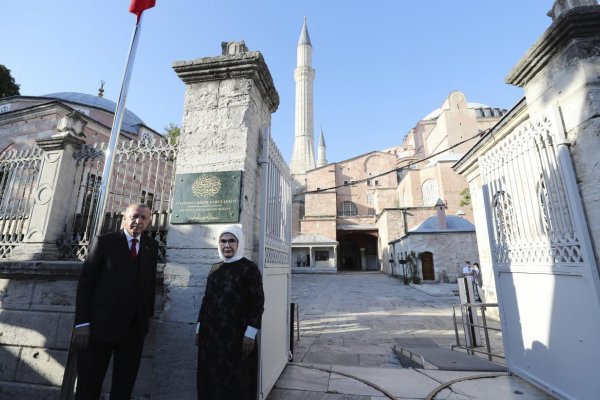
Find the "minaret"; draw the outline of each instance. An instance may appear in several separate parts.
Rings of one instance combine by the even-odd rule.
[[[293,191],[297,192],[305,187],[305,176],[307,171],[315,168],[314,145],[314,116],[313,85],[315,74],[315,70],[311,67],[312,61],[312,47],[307,29],[306,16],[305,18],[297,48],[297,67],[294,73],[294,78],[296,82],[295,115],[295,137],[290,170],[294,181],[294,186]]]
[[[322,128],[321,127],[320,134],[320,139],[318,148],[318,152],[317,167],[321,167],[327,165],[326,152],[326,145],[325,143],[324,136]]]

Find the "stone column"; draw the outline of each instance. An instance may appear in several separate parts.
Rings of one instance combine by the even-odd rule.
[[[334,257],[334,261],[333,266],[337,271],[338,257],[337,250],[337,246],[334,246],[333,251]]]
[[[360,258],[361,262],[361,270],[364,271],[366,270],[367,262],[366,252],[366,248],[360,248],[360,252],[361,256]]]
[[[222,43],[223,52],[222,56],[201,58],[193,61],[174,62],[173,69],[186,85],[183,122],[180,140],[176,174],[243,170],[240,204],[240,220],[245,236],[244,256],[257,262],[261,180],[259,162],[262,130],[270,126],[272,113],[278,108],[279,100],[269,70],[260,52],[249,52],[243,42]],[[169,226],[166,266],[164,272],[164,309],[158,320],[154,354],[153,399],[196,399],[196,378],[197,358],[194,336],[199,307],[204,294],[206,278],[212,264],[218,261],[217,246],[217,234],[224,224],[186,224]]]
[[[60,257],[56,243],[63,235],[68,214],[72,212],[69,208],[71,196],[74,190],[73,185],[76,170],[76,166],[73,160],[73,154],[80,149],[85,142],[79,137],[86,123],[76,111],[60,119],[57,128],[58,133],[49,138],[36,140],[37,145],[44,150],[44,153],[37,186],[35,190],[35,200],[31,214],[30,223],[22,244],[16,247],[11,254],[11,259],[20,260],[56,260]]]

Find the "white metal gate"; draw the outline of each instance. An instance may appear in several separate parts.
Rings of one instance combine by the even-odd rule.
[[[600,393],[600,381],[597,377],[597,363],[600,358],[600,300],[599,279],[567,143],[557,109],[551,117],[537,122],[525,121],[499,142],[492,150],[481,156],[479,163],[481,169],[490,243],[501,314],[506,359],[509,369],[563,398],[576,399],[593,399]]]
[[[289,314],[291,279],[291,179],[289,169],[275,143],[271,140],[269,130],[265,129],[263,133],[261,207],[259,265],[262,271],[265,296],[265,310],[263,315],[260,342],[260,360],[258,398],[261,400],[266,398],[288,361],[290,312]]]

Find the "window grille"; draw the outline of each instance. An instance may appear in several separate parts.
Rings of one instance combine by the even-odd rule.
[[[432,179],[430,179],[425,181],[422,185],[423,206],[435,206],[436,202],[440,198],[439,193],[438,182]]]
[[[353,202],[349,201],[344,201],[341,205],[341,206],[338,210],[338,216],[354,216],[358,215],[358,211],[357,207]]]
[[[374,195],[373,193],[369,193],[368,195],[367,193],[367,204],[371,205],[374,204]]]

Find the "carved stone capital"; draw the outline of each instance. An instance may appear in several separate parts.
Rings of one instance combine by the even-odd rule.
[[[261,53],[259,52],[244,52],[213,57],[207,57],[198,59],[191,61],[181,61],[173,63],[173,68],[179,77],[184,83],[189,84],[201,82],[218,81],[229,79],[251,79],[257,87],[263,97],[266,104],[271,112],[275,112],[279,104],[279,96],[275,88],[272,77]]]
[[[71,132],[67,131],[53,135],[48,138],[44,138],[36,140],[36,144],[41,148],[46,151],[60,150],[64,149],[67,145],[71,145],[78,149],[85,143],[83,139],[74,135]]]
[[[70,133],[77,136],[84,136],[83,132],[87,122],[78,111],[74,111],[66,115],[61,118],[58,123],[56,129],[60,133]]]
[[[544,34],[509,73],[506,78],[506,82],[519,87],[523,87],[529,82],[552,60],[559,54],[573,41],[577,39],[592,39],[600,43],[600,6],[580,6],[565,11],[548,29]],[[593,43],[589,47],[577,50],[569,56],[582,58],[599,55],[597,43]]]

